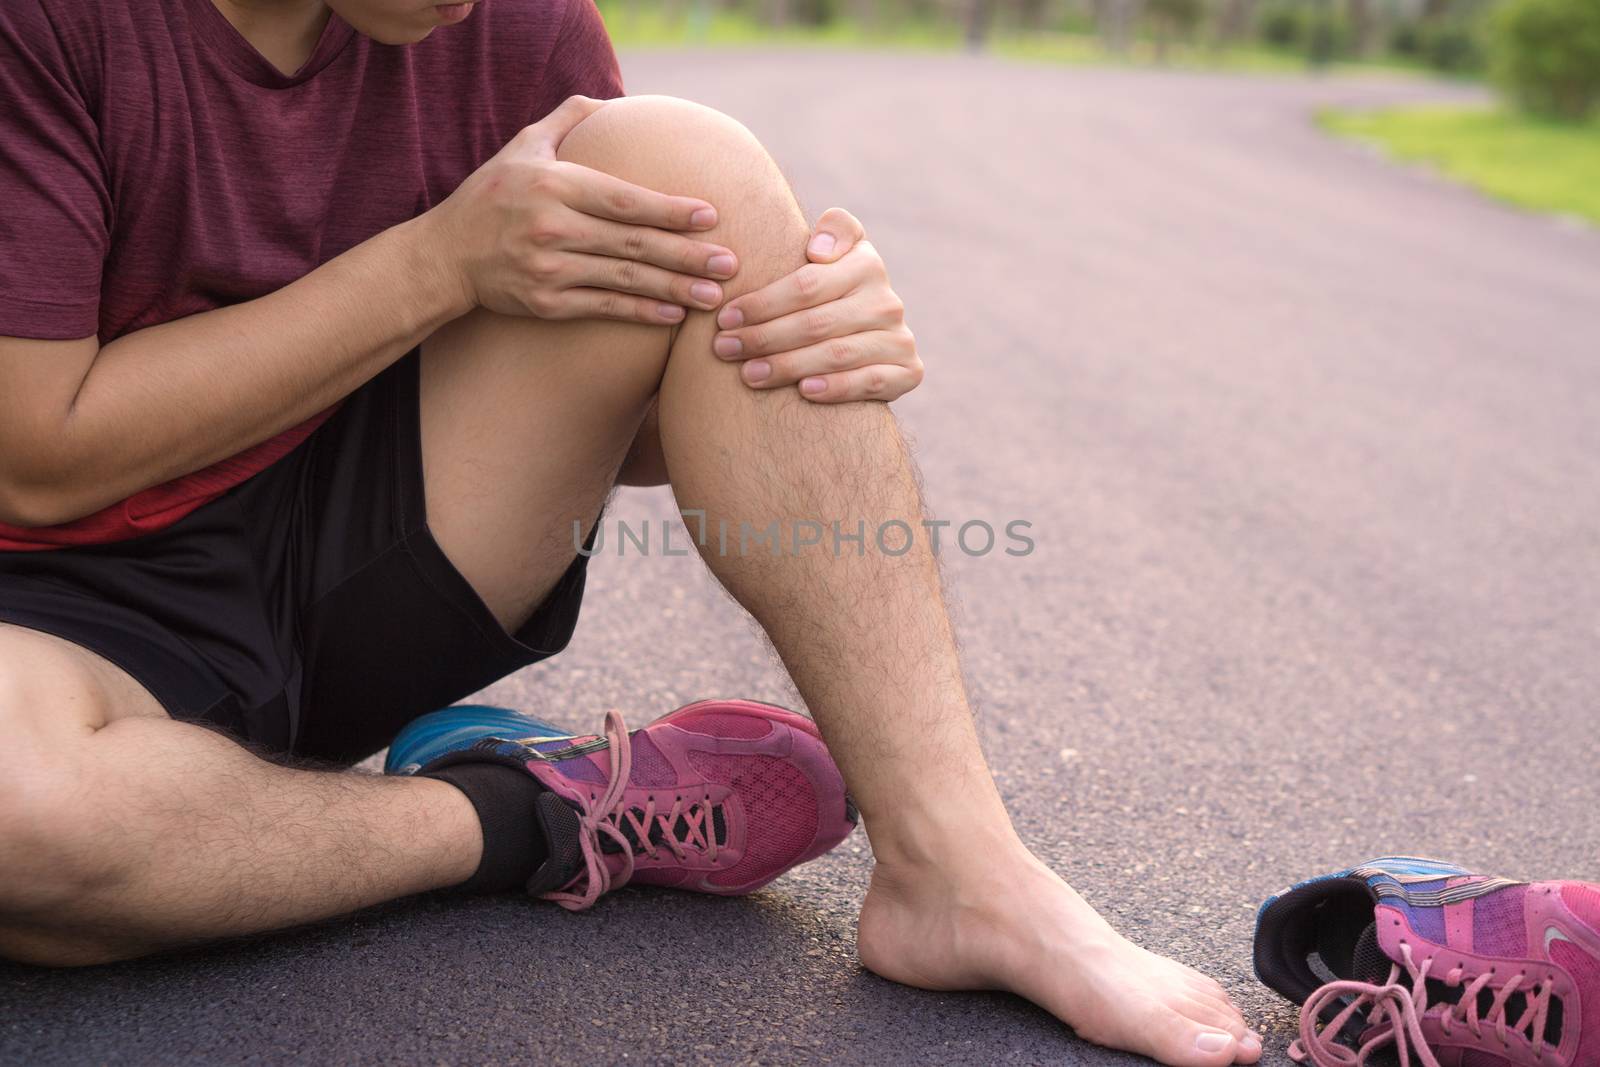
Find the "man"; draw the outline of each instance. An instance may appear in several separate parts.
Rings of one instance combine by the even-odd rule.
[[[788,806],[757,798],[782,778],[808,803],[844,805],[803,719],[735,704],[687,709],[628,738],[614,716],[603,739],[558,739],[556,760],[533,745],[447,747],[410,777],[312,770],[255,753],[349,763],[387,744],[406,721],[563,647],[574,625],[584,569],[571,532],[592,525],[613,483],[670,481],[681,506],[720,526],[920,516],[909,456],[883,403],[917,383],[921,367],[881,264],[849,215],[830,212],[812,235],[776,167],[742,126],[682,100],[621,99],[614,58],[591,0],[493,0],[480,6],[408,0],[11,1],[0,15],[0,521],[0,727],[13,769],[0,788],[0,953],[45,964],[85,964],[315,920],[416,891],[525,885],[579,908],[642,865],[678,877],[672,854],[792,836]],[[978,748],[930,545],[886,553],[870,539],[773,554],[701,548],[709,567],[768,633],[809,705],[866,823],[877,863],[858,927],[861,961],[882,976],[932,989],[1007,989],[1038,1002],[1089,1039],[1187,1066],[1254,1062],[1261,1048],[1217,983],[1123,940],[1017,839]],[[804,860],[849,830],[839,816],[776,863]],[[716,776],[708,758],[739,752],[744,770]]]

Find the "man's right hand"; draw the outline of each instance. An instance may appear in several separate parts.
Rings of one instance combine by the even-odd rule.
[[[551,319],[604,318],[664,325],[683,321],[686,307],[710,311],[722,303],[721,281],[733,276],[738,266],[732,250],[684,235],[715,226],[716,208],[700,199],[662,194],[557,158],[558,147],[571,130],[605,103],[575,95],[538,123],[525,128],[443,202],[421,217],[440,256],[458,275],[468,302],[502,313]]]

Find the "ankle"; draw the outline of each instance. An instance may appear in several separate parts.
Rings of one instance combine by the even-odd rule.
[[[1004,878],[1038,864],[1003,814],[1001,819],[972,822],[964,820],[920,819],[913,824],[899,823],[890,830],[875,830],[869,819],[867,827],[876,862],[873,884],[935,886],[945,891],[965,886],[993,888],[997,878]]]
[[[479,828],[477,858],[465,880],[456,880],[448,885],[458,893],[473,894],[500,892],[524,886],[545,857],[545,843],[536,819],[535,808],[541,788],[531,776],[515,768],[493,762],[465,761],[421,772],[416,777],[450,785],[469,801]]]

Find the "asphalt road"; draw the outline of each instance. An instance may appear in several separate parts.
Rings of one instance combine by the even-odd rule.
[[[1600,234],[1510,210],[1315,132],[1314,108],[1471,94],[1422,83],[1210,76],[1011,65],[967,58],[800,53],[627,56],[630,89],[693,96],[739,116],[769,143],[814,213],[836,202],[861,214],[889,261],[932,370],[925,389],[903,404],[937,513],[956,522],[1029,520],[1037,551],[1027,557],[947,555],[988,750],[1025,836],[1135,939],[1217,974],[1269,1035],[1269,1061],[1281,1062],[1293,1016],[1252,981],[1247,962],[1253,906],[1283,883],[1390,851],[1435,854],[1512,876],[1600,877],[1600,822],[1595,816],[1600,655]],[[7,1064],[231,1062],[395,1063],[1111,1063],[1040,1012],[1007,996],[927,994],[884,983],[855,965],[852,921],[869,866],[863,837],[743,902],[626,890],[578,917],[519,900],[411,901],[305,931],[199,954],[65,974],[0,966],[0,1060]],[[755,631],[690,558],[600,559],[574,649],[491,692],[578,727],[615,704],[640,721],[704,694],[794,699]],[[634,520],[671,512],[660,493],[630,493],[613,513]]]

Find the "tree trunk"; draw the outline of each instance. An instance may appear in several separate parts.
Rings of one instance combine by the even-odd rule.
[[[965,38],[967,49],[973,52],[981,51],[987,39],[993,15],[993,0],[967,0],[967,18],[965,30]]]
[[[1142,8],[1142,0],[1102,0],[1102,34],[1107,48],[1115,54],[1124,54],[1130,50],[1133,41],[1134,29]]]
[[[1044,29],[1046,21],[1046,12],[1049,5],[1049,0],[1019,0],[1018,11],[1018,17],[1021,28],[1028,32],[1033,33]]]
[[[1364,58],[1371,54],[1376,42],[1378,22],[1375,12],[1370,0],[1348,0],[1347,15],[1350,27],[1350,47],[1355,56]]]
[[[1257,0],[1227,0],[1217,26],[1214,42],[1217,47],[1228,47],[1239,43],[1246,37],[1254,19]]]

